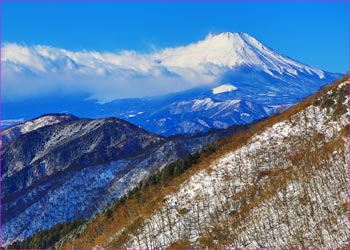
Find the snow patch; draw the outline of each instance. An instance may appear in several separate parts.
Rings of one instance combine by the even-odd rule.
[[[212,93],[215,94],[217,94],[229,92],[239,89],[233,85],[229,84],[225,84],[223,85],[222,85],[212,89]]]
[[[191,109],[191,111],[197,111],[201,109],[202,108],[206,109],[205,110],[215,107],[221,103],[216,103],[210,98],[204,98],[206,99],[195,100],[195,101]]]

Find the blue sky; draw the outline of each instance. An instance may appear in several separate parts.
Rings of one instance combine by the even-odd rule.
[[[240,31],[248,33],[275,50],[301,62],[332,72],[344,72],[348,71],[349,42],[348,38],[349,22],[349,3],[343,2],[308,2],[286,3],[272,2],[268,3],[212,2],[191,3],[181,2],[153,2],[149,3],[131,2],[127,3],[115,2],[62,2],[49,3],[41,2],[30,3],[22,2],[2,2],[2,42],[12,42],[28,45],[42,44],[70,50],[89,50],[117,52],[121,50],[135,50],[139,52],[149,52],[163,48],[184,45],[203,39],[209,32]]]
[[[282,54],[302,63],[330,72],[345,73],[349,67],[348,14],[349,2],[325,2],[321,3],[305,2],[290,3],[272,2],[268,3],[246,2],[72,2],[16,2],[4,1],[2,5],[2,52],[1,56],[2,76],[1,82],[2,101],[16,101],[59,94],[63,96],[81,94],[103,102],[107,102],[116,99],[159,95],[186,90],[197,86],[220,84],[223,76],[232,63],[242,62],[255,57],[251,55],[239,60],[239,48],[233,46],[242,46],[238,33],[233,41],[222,37],[218,40],[207,34],[215,34],[226,31],[248,33],[267,46]],[[267,64],[257,60],[245,63],[251,65],[266,65],[277,58],[269,58]],[[289,72],[294,72],[291,67],[280,62],[274,69],[283,67]],[[206,47],[200,47],[201,41],[205,41]]]

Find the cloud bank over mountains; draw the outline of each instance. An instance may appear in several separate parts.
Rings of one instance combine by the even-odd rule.
[[[243,65],[257,68],[273,76],[276,73],[294,75],[301,70],[323,77],[323,71],[315,69],[291,60],[278,54],[265,46],[252,37],[244,33],[223,33],[216,35],[208,35],[204,40],[183,47],[171,48],[148,54],[141,54],[134,51],[123,51],[119,53],[88,51],[71,51],[55,47],[38,45],[34,46],[29,46],[12,43],[5,43],[2,48],[2,79],[3,101],[13,101],[33,97],[39,97],[50,94],[68,94],[83,93],[102,102],[107,102],[115,99],[150,96],[180,91],[207,84],[220,83],[221,76],[230,69]]]
[[[3,72],[3,97],[5,101],[39,96],[56,92],[66,94],[85,93],[101,101],[107,101],[119,98],[132,97],[138,97],[161,94],[182,90],[202,84],[212,83],[215,77],[196,70],[184,68],[169,68],[160,64],[154,59],[154,55],[139,54],[131,51],[126,51],[119,54],[84,51],[74,52],[47,46],[27,46],[15,44],[5,44],[3,48],[2,68]]]

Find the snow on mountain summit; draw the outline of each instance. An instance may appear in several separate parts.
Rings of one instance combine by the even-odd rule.
[[[89,51],[71,51],[44,45],[28,46],[9,43],[5,43],[2,49],[3,53],[2,62],[5,77],[3,87],[15,90],[14,84],[25,83],[29,76],[36,79],[30,87],[30,91],[23,91],[23,93],[29,93],[35,89],[39,93],[46,92],[52,92],[55,86],[59,89],[70,92],[80,91],[88,93],[92,99],[98,99],[101,103],[119,99],[152,96],[173,93],[219,82],[229,82],[233,79],[239,88],[241,75],[247,80],[248,71],[250,76],[249,82],[256,81],[257,77],[250,72],[252,71],[269,83],[275,80],[291,83],[304,78],[302,82],[314,83],[320,81],[331,82],[341,75],[333,76],[329,73],[300,63],[278,53],[263,44],[253,37],[245,33],[236,33],[226,32],[218,34],[209,34],[204,39],[179,47],[161,49],[155,52],[145,53],[122,50],[118,53]],[[2,100],[12,99],[19,94],[18,92],[4,91],[5,95]],[[44,91],[40,83],[46,81],[54,84],[46,85]],[[229,79],[221,79],[229,74],[233,76]],[[29,94],[22,94],[18,98],[23,98]],[[14,75],[18,80],[12,79]],[[22,84],[17,87],[27,86]],[[126,84],[131,87],[125,88]]]
[[[53,73],[61,71],[73,71],[81,73],[88,73],[94,75],[103,75],[125,70],[128,72],[134,71],[140,74],[153,74],[159,77],[159,75],[173,73],[183,76],[185,72],[193,71],[196,72],[206,70],[208,74],[215,75],[226,70],[241,66],[247,66],[259,68],[270,74],[274,71],[283,74],[297,75],[299,71],[308,74],[315,74],[320,78],[324,78],[324,72],[317,69],[295,61],[278,53],[264,45],[256,39],[246,33],[239,32],[225,32],[217,34],[208,34],[205,39],[193,43],[188,45],[172,48],[166,48],[154,53],[144,54],[133,51],[124,51],[118,54],[109,52],[101,53],[94,51],[79,51],[75,52],[49,46],[42,46],[42,45],[27,47],[16,44],[6,43],[3,48],[2,63],[10,63],[7,67],[17,65],[13,70],[27,67],[36,72]],[[35,65],[31,64],[35,61]]]
[[[157,58],[161,60],[163,64],[169,67],[182,67],[201,68],[205,65],[210,65],[218,67],[233,68],[243,66],[253,67],[261,70],[273,76],[275,71],[281,75],[285,74],[297,76],[299,72],[313,75],[317,75],[320,79],[324,78],[324,72],[300,63],[281,55],[267,47],[251,36],[245,33],[238,33],[224,32],[216,35],[210,34],[203,40],[185,47],[180,47],[172,49],[167,49],[158,54]]]
[[[128,51],[118,53],[105,53],[82,51],[74,52],[50,47],[38,46],[28,47],[33,53],[26,58],[22,46],[7,46],[2,60],[4,68],[16,65],[23,61],[20,68],[26,69],[27,62],[36,62],[37,55],[42,63],[48,60],[45,75],[51,75],[50,82],[57,76],[55,83],[59,83],[59,89],[72,89],[78,92],[83,85],[82,93],[89,95],[91,101],[86,107],[91,104],[93,108],[82,108],[79,100],[76,105],[54,104],[56,113],[65,110],[83,117],[100,117],[117,116],[152,132],[166,136],[183,133],[192,133],[198,130],[206,131],[209,127],[194,117],[193,111],[213,128],[220,129],[239,124],[245,124],[278,112],[293,105],[305,97],[313,93],[324,85],[337,79],[341,75],[316,69],[300,63],[279,54],[246,33],[226,33],[210,34],[202,40],[185,46],[165,49],[146,54]],[[41,112],[34,108],[29,112],[27,103],[23,101],[21,105],[16,104],[16,117],[11,113],[6,119],[33,117],[43,113],[52,113],[51,109]],[[76,76],[71,78],[80,80],[70,83],[60,76]],[[76,69],[70,69],[65,61],[75,63]],[[25,72],[33,71],[40,77],[40,72],[31,69]],[[20,56],[16,56],[16,51],[22,51]],[[241,116],[238,112],[250,114]],[[11,110],[13,106],[8,105],[10,108],[4,110]],[[42,77],[39,82],[45,82]],[[136,101],[131,98],[141,98]],[[234,104],[237,99],[240,103]]]

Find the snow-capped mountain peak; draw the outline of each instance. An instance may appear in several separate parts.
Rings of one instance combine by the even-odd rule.
[[[209,34],[203,39],[188,45],[172,48],[165,48],[156,52],[146,53],[141,53],[134,51],[123,51],[119,53],[88,51],[71,51],[61,48],[40,45],[29,46],[7,43],[2,48],[3,53],[2,62],[4,71],[3,88],[14,90],[18,87],[28,86],[20,82],[26,82],[27,77],[34,77],[30,86],[30,90],[23,90],[20,96],[18,91],[4,91],[3,100],[10,100],[27,97],[31,91],[37,91],[39,97],[46,93],[54,94],[56,89],[64,90],[63,93],[80,92],[86,93],[93,99],[97,99],[102,103],[118,99],[152,96],[178,92],[205,85],[209,85],[231,81],[221,78],[228,74],[240,77],[244,72],[253,71],[269,81],[278,79],[289,83],[300,78],[312,78],[311,81],[327,80],[330,73],[300,63],[278,53],[263,44],[253,37],[245,33],[237,33],[226,32],[218,34]],[[41,87],[40,82],[51,82],[52,84]],[[250,80],[254,81],[258,78],[252,74]],[[125,89],[126,84],[131,87]],[[21,84],[16,87],[12,84]],[[238,84],[237,79],[233,81]],[[337,75],[333,80],[341,75]]]
[[[186,67],[194,67],[205,64],[212,64],[217,66],[232,67],[242,64],[250,57],[249,61],[257,60],[252,53],[248,54],[245,52],[248,52],[245,42],[241,37],[239,33],[232,33],[226,32],[215,35],[210,34],[203,40],[184,47],[180,47],[172,49],[167,49],[161,52],[160,56],[164,64],[169,66]]]
[[[83,117],[100,117],[116,116],[127,120],[150,131],[167,136],[182,133],[191,133],[195,131],[208,129],[193,116],[193,111],[214,128],[225,128],[232,125],[248,123],[278,112],[294,104],[317,90],[324,85],[335,80],[342,75],[322,71],[297,62],[274,51],[246,33],[237,33],[226,32],[218,34],[210,34],[202,40],[182,47],[164,49],[154,53],[142,54],[135,52],[124,52],[119,54],[91,52],[71,52],[55,48],[39,46],[30,47],[35,53],[26,59],[27,63],[33,62],[36,54],[43,60],[52,63],[62,57],[77,64],[77,69],[72,71],[63,65],[55,71],[48,74],[53,76],[79,72],[79,79],[90,79],[88,83],[94,86],[90,101],[85,101],[82,107],[79,96],[73,105],[60,102],[52,104],[55,110],[48,109],[49,106],[42,107],[44,111],[39,111],[34,107],[28,112],[28,103],[24,101],[15,105],[8,104],[4,110],[11,110],[4,120],[25,117],[30,118],[45,113],[59,112],[65,110]],[[9,46],[2,61],[16,66],[17,58],[11,52],[21,50],[18,46]],[[228,109],[230,100],[241,100],[242,102],[234,105],[239,106],[239,112],[249,114],[249,119],[239,114],[236,108]],[[102,70],[106,69],[107,82],[94,77],[95,69]],[[66,88],[67,81],[63,81],[63,88]],[[138,100],[130,99],[133,97],[142,97]],[[129,97],[123,100],[120,94]],[[90,77],[83,77],[86,72]],[[89,94],[85,88],[83,92]],[[98,86],[93,83],[99,82]],[[140,91],[140,95],[135,93]]]
[[[238,33],[224,32],[215,35],[210,34],[203,40],[185,47],[180,47],[172,49],[167,49],[156,55],[157,59],[161,61],[164,66],[171,67],[182,67],[201,68],[210,65],[220,68],[235,68],[243,66],[254,68],[267,73],[272,76],[285,74],[297,76],[300,72],[310,75],[317,75],[320,79],[324,78],[324,72],[293,60],[278,53],[264,45],[253,37],[245,33]]]

